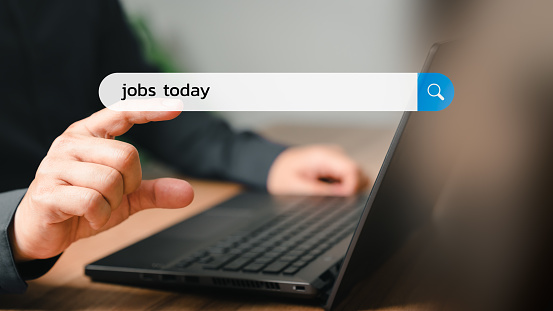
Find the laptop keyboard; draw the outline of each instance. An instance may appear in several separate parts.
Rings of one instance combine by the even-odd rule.
[[[293,275],[349,235],[353,233],[359,220],[363,205],[360,201],[340,198],[331,198],[317,199],[309,198],[290,206],[285,212],[262,224],[253,230],[237,232],[215,243],[209,247],[186,257],[172,267],[178,269],[184,269],[194,264],[198,264],[205,270],[241,271],[247,273],[256,273]]]

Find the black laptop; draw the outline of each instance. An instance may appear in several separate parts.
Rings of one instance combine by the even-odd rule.
[[[247,192],[106,257],[86,266],[85,273],[95,281],[153,287],[193,287],[224,288],[294,297],[317,298],[330,310],[336,310],[357,281],[371,274],[403,243],[409,234],[425,216],[421,211],[435,200],[440,189],[429,184],[424,191],[411,191],[409,182],[413,167],[422,172],[433,159],[417,159],[419,142],[424,139],[419,128],[428,126],[433,119],[443,117],[442,112],[405,113],[369,197],[279,197],[261,193]],[[432,49],[423,71],[440,72],[430,65],[440,47],[436,45]]]

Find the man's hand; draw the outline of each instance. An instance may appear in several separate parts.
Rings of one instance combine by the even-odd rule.
[[[368,179],[360,168],[352,159],[348,157],[340,147],[323,145],[312,145],[314,146],[294,147],[290,148],[281,153],[275,160],[269,171],[267,186],[269,192],[273,194],[292,194],[315,195],[342,196],[352,195],[364,189],[368,186]]]
[[[11,237],[14,254],[16,261],[50,258],[61,253],[74,241],[91,236],[117,225],[136,212],[151,208],[178,208],[186,206],[193,200],[193,189],[186,181],[168,178],[146,181],[142,181],[142,175],[138,152],[132,145],[112,139],[125,133],[135,124],[172,119],[179,115],[179,111],[155,112],[119,112],[105,109],[71,125],[65,132],[54,141],[47,155],[40,164],[35,177],[16,212]]]

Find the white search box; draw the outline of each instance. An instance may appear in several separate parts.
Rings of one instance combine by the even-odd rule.
[[[169,109],[157,101],[136,101],[138,100],[156,98],[169,98],[183,100],[182,110],[189,111],[399,111],[442,110],[452,102],[454,92],[452,82],[442,74],[428,73],[421,74],[415,73],[115,73],[104,78],[99,89],[99,95],[103,105],[120,110],[164,110]]]

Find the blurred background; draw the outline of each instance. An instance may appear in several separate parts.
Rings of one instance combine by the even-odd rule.
[[[337,1],[327,0],[277,1],[241,0],[235,1],[213,0],[206,1],[174,0],[122,0],[130,21],[145,44],[145,50],[165,71],[188,72],[419,72],[430,47],[435,40],[425,28],[425,16],[423,1],[401,0],[376,1],[354,0]],[[321,125],[327,127],[341,127],[348,126],[390,129],[395,127],[401,114],[396,112],[331,113],[321,112],[284,112],[272,113],[250,112],[219,112],[236,128],[262,129],[274,125]]]
[[[552,2],[537,0],[518,1],[494,0],[389,0],[383,1],[349,0],[336,1],[326,0],[277,1],[257,0],[184,0],[122,0],[130,20],[145,45],[145,52],[165,71],[188,72],[420,72],[428,51],[433,42],[460,37],[452,53],[437,63],[456,84],[456,102],[441,115],[454,113],[454,118],[432,117],[442,123],[427,122],[417,149],[422,153],[408,158],[421,161],[404,189],[415,189],[424,194],[423,186],[441,173],[447,174],[437,201],[429,204],[434,208],[432,233],[437,242],[422,270],[421,281],[435,273],[432,292],[439,297],[442,290],[449,294],[438,298],[452,299],[458,310],[544,310],[533,306],[552,305],[551,261],[553,257],[551,227],[551,143],[551,90],[553,71]],[[219,113],[235,127],[260,130],[281,125],[281,135],[268,138],[293,144],[309,142],[310,133],[296,129],[303,124],[313,126],[326,142],[340,142],[359,162],[370,164],[365,168],[374,181],[384,154],[392,135],[401,113],[324,113],[318,112],[282,113],[235,112]],[[455,170],[444,169],[442,163],[455,160]],[[361,135],[363,140],[355,140],[363,129],[374,134]],[[337,127],[346,135],[333,137]]]

